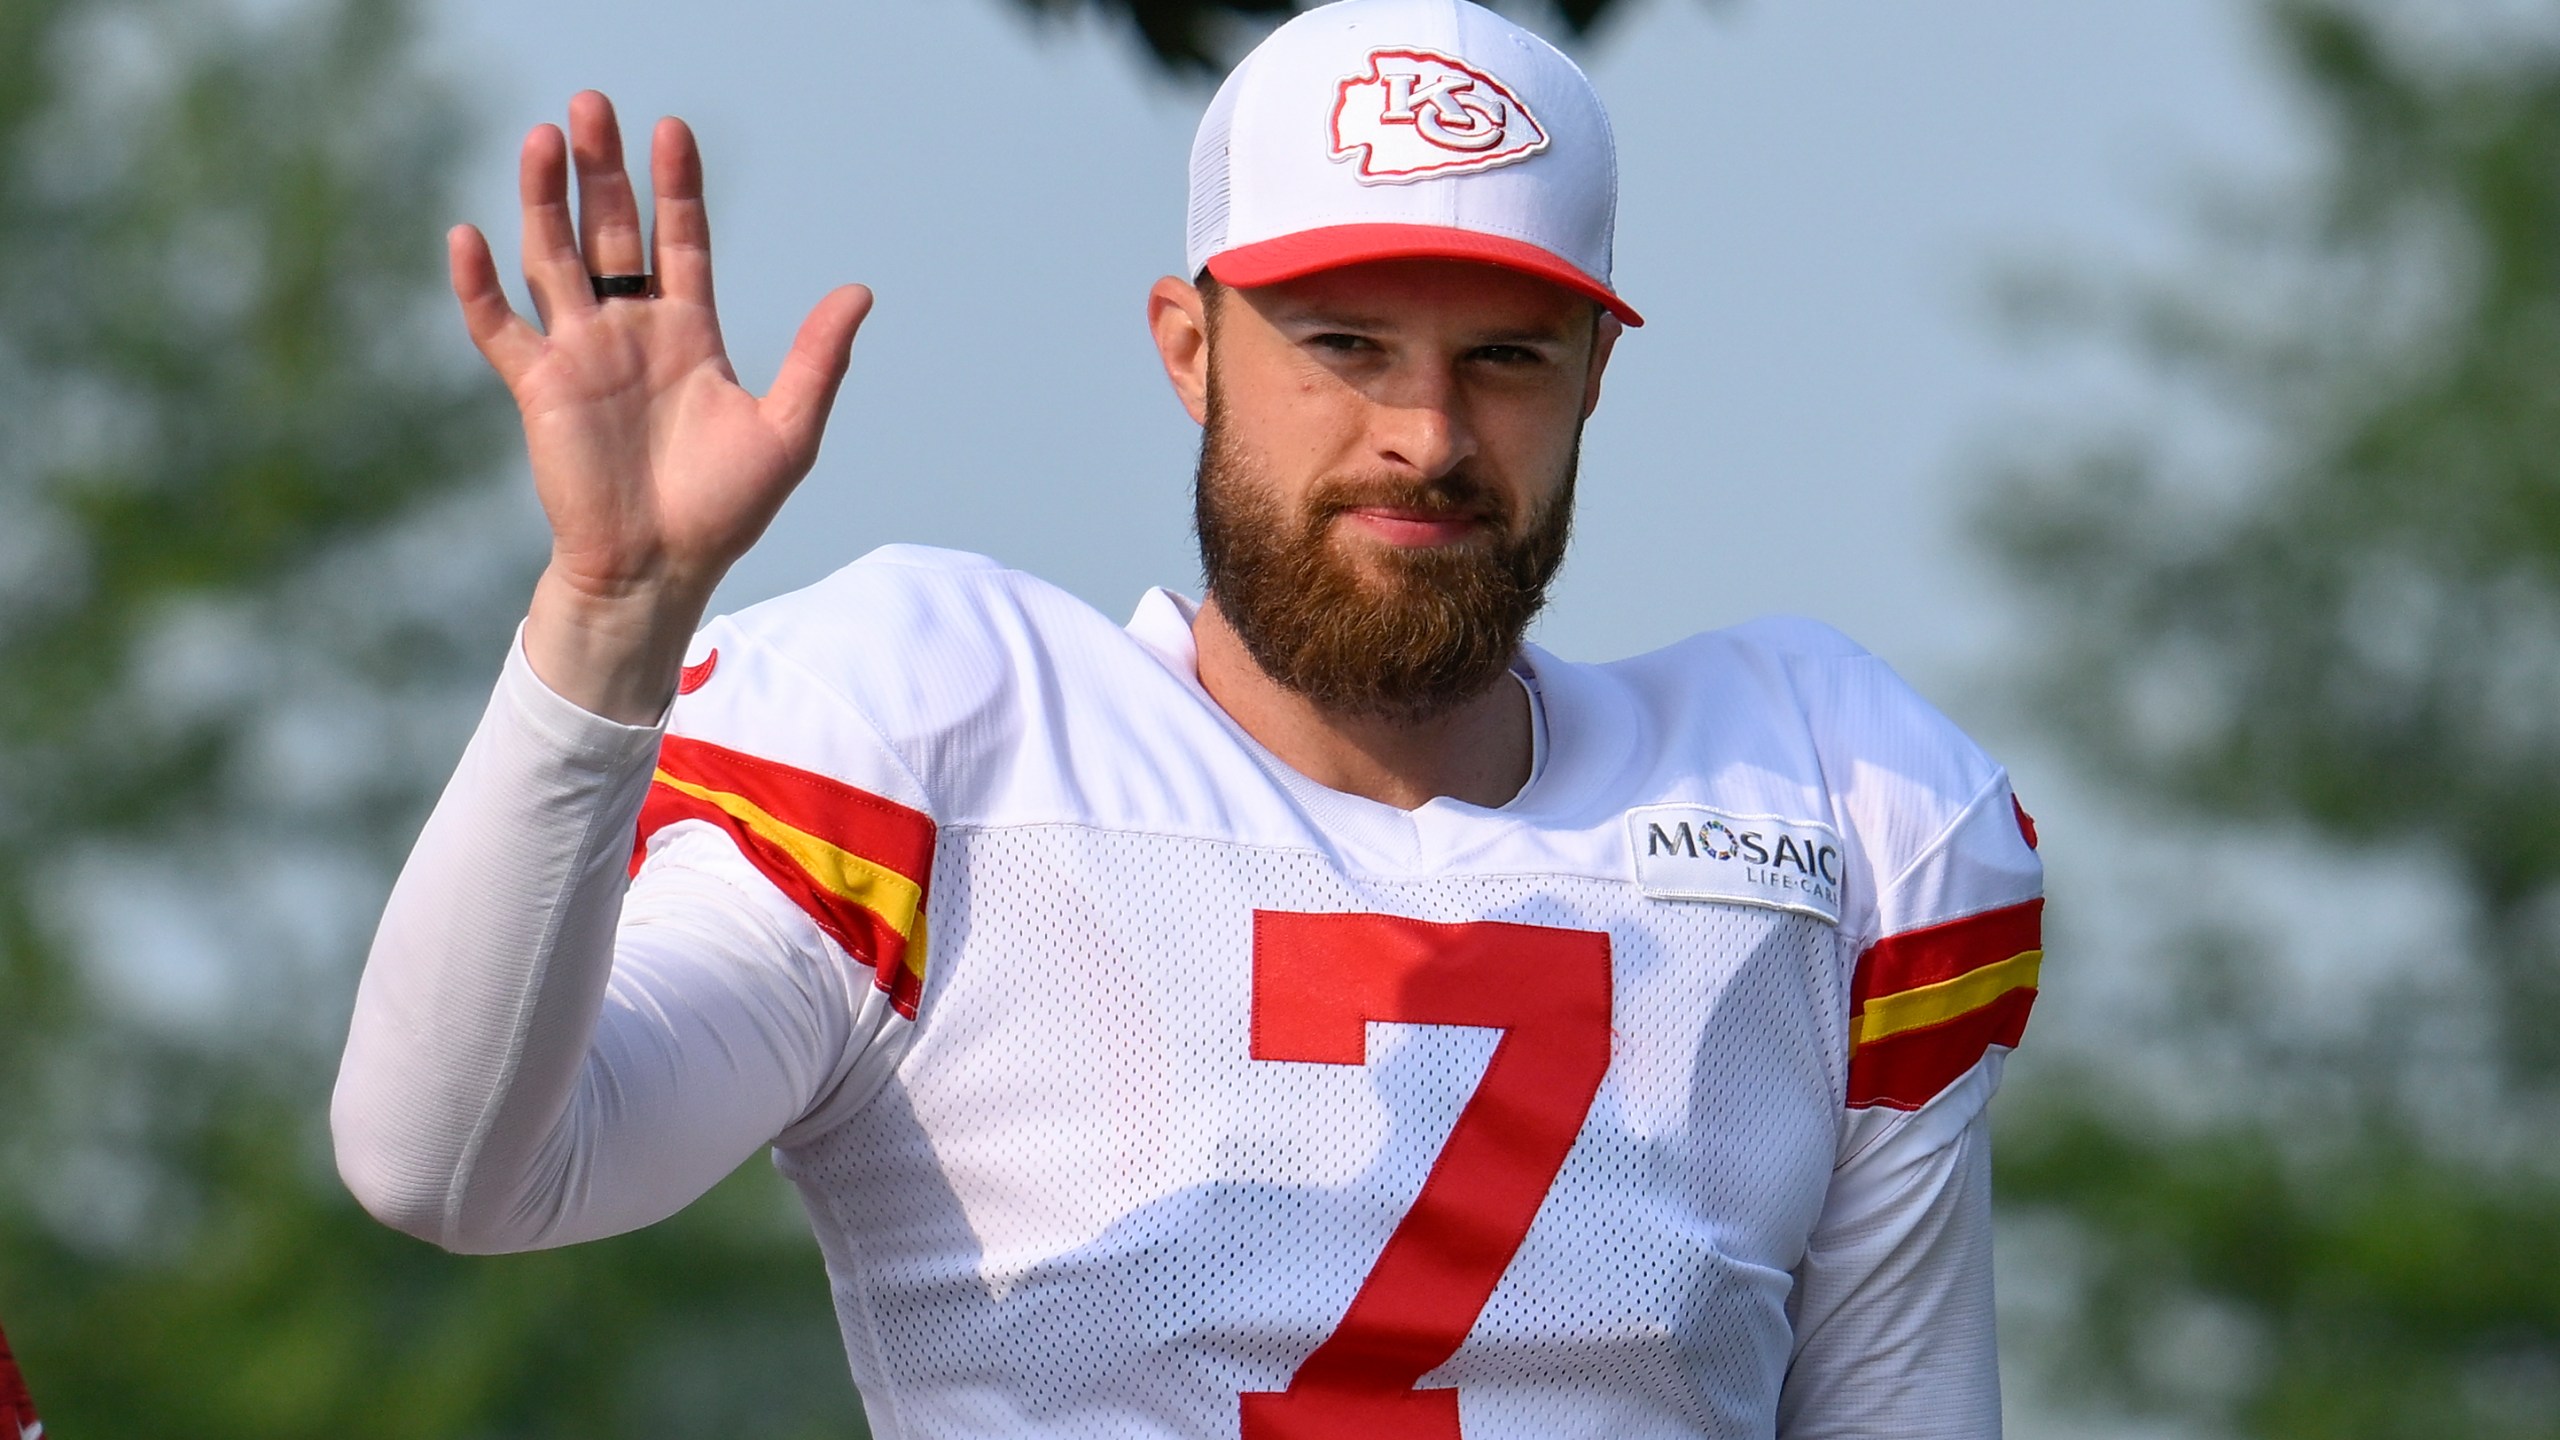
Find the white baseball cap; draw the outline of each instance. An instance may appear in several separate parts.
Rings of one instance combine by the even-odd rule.
[[[1532,274],[1594,299],[1632,326],[1642,319],[1610,286],[1617,168],[1606,110],[1579,67],[1543,39],[1468,0],[1337,0],[1292,18],[1261,43],[1227,77],[1202,120],[1192,149],[1187,268],[1239,287],[1271,284],[1347,264],[1396,258],[1443,258],[1491,263]]]

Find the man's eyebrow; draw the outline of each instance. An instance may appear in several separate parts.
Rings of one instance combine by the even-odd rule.
[[[1476,343],[1483,345],[1549,343],[1560,344],[1572,339],[1573,327],[1568,321],[1556,324],[1517,327],[1480,336]]]
[[[1282,309],[1271,317],[1275,323],[1321,329],[1337,329],[1355,331],[1391,331],[1399,328],[1393,320],[1384,315],[1348,311],[1310,304]]]

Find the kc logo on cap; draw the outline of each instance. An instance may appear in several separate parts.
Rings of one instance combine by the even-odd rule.
[[[1185,256],[1187,273],[1246,289],[1289,282],[1328,269],[1392,260],[1440,260],[1499,266],[1542,279],[1602,304],[1625,325],[1643,323],[1610,283],[1617,178],[1614,142],[1601,100],[1575,63],[1540,37],[1470,0],[1338,0],[1309,7],[1280,26],[1237,65],[1212,99],[1194,139]]]
[[[1524,160],[1548,148],[1548,136],[1524,103],[1503,82],[1453,57],[1423,48],[1371,50],[1366,73],[1340,80],[1331,119],[1332,159],[1360,162],[1355,176],[1364,184],[1395,184],[1428,177],[1486,170]]]

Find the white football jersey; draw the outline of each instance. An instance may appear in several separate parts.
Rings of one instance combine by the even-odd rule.
[[[892,546],[808,589],[711,624],[696,641],[643,810],[623,933],[717,928],[725,904],[808,969],[853,977],[807,1003],[845,1009],[775,1148],[821,1239],[855,1376],[878,1436],[1516,1437],[1995,1433],[1981,1113],[2035,996],[2040,870],[2004,773],[1873,657],[1813,622],[1759,621],[1608,666],[1524,655],[1545,738],[1533,780],[1498,809],[1441,798],[1408,812],[1315,786],[1259,747],[1197,685],[1186,601],[1154,591],[1125,630],[1040,581],[968,555]]]

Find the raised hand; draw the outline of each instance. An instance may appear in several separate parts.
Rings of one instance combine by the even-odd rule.
[[[760,399],[739,386],[724,350],[715,309],[700,156],[690,129],[674,118],[659,121],[650,149],[655,223],[647,251],[611,102],[592,90],[571,100],[569,137],[547,124],[528,134],[519,163],[526,279],[542,328],[536,329],[507,304],[486,239],[470,225],[448,235],[452,286],[475,344],[510,389],[522,415],[537,493],[553,530],[553,550],[527,622],[528,659],[551,687],[592,711],[635,724],[654,720],[671,694],[685,645],[722,574],[755,542],[812,463],[857,330],[873,300],[867,288],[848,285],[827,295],[806,318],[771,390]],[[597,299],[590,275],[656,274],[656,297]],[[573,153],[579,197],[574,228],[566,186]]]

